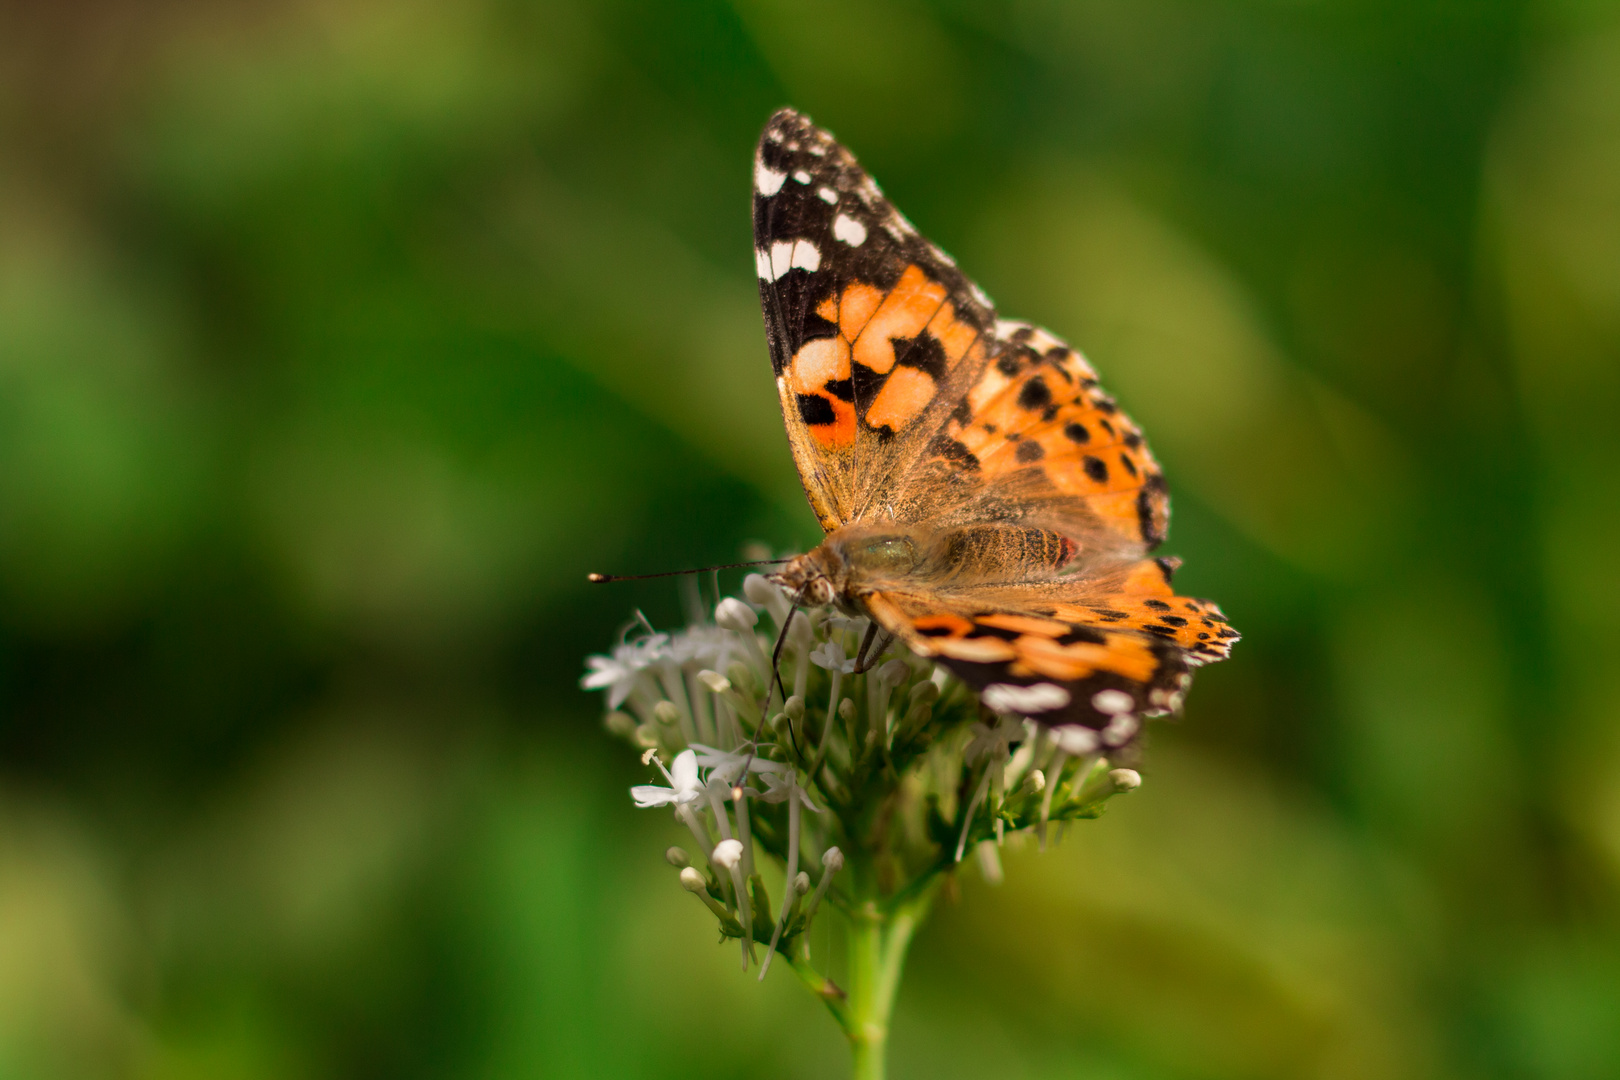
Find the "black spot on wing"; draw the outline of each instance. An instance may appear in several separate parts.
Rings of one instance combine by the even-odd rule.
[[[938,380],[942,379],[946,368],[947,358],[943,343],[924,329],[916,337],[893,339],[892,344],[897,365],[903,365],[921,370]]]
[[[1142,538],[1150,550],[1163,542],[1166,536],[1159,520],[1159,511],[1158,502],[1167,494],[1167,487],[1161,475],[1155,474],[1148,476],[1138,494],[1137,504],[1139,523]]]
[[[1038,441],[1024,441],[1019,444],[1015,456],[1018,461],[1025,464],[1037,461],[1044,457],[1044,449]]]
[[[863,419],[868,406],[875,399],[888,377],[887,373],[881,374],[861,363],[855,361],[852,365],[852,383],[853,399],[857,404],[857,409]]]
[[[831,402],[821,395],[812,395],[798,394],[797,404],[801,418],[808,425],[832,424],[836,418]]]
[[[950,461],[967,471],[977,471],[980,466],[979,459],[971,452],[967,446],[956,440],[945,436],[940,436],[931,443],[930,449],[933,453]]]
[[[1043,410],[1052,403],[1052,397],[1050,389],[1042,377],[1036,376],[1025,383],[1021,389],[1017,401],[1019,406],[1027,410]]]

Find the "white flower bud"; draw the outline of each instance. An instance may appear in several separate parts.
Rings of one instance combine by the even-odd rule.
[[[807,894],[811,888],[811,881],[808,873],[804,871],[800,871],[795,877],[793,883],[794,892],[801,896]]]
[[[1031,793],[1040,793],[1046,786],[1046,779],[1043,772],[1039,768],[1031,771],[1023,784]]]
[[[714,671],[705,669],[699,672],[697,678],[707,689],[716,694],[722,694],[731,688],[731,683],[725,677]]]
[[[670,701],[663,700],[656,703],[653,709],[654,718],[660,723],[672,726],[677,725],[681,718],[680,709]]]
[[[745,577],[743,584],[743,593],[751,603],[768,607],[783,598],[781,589],[759,574],[750,574]],[[717,611],[717,622],[719,622]]]
[[[856,708],[852,699],[845,698],[840,701],[838,708],[838,712],[841,718],[848,722],[854,719]]]
[[[834,846],[827,849],[822,858],[822,865],[828,872],[836,872],[844,866],[844,856],[838,847]]]
[[[716,865],[725,870],[730,871],[738,865],[742,857],[743,849],[741,842],[734,838],[720,841],[716,846],[713,853],[712,860]]]
[[[680,883],[685,889],[696,894],[703,894],[706,890],[706,884],[703,874],[695,868],[687,867],[680,872]]]
[[[638,724],[634,717],[619,711],[608,712],[604,718],[604,727],[612,734],[622,738],[633,738]]]
[[[788,698],[783,708],[784,713],[796,723],[803,720],[805,712],[805,704],[803,698],[796,695]]]
[[[751,633],[758,621],[758,615],[746,604],[732,597],[727,597],[720,602],[715,611],[715,623],[723,628],[741,633]]]
[[[1141,778],[1138,772],[1132,769],[1121,768],[1111,770],[1108,774],[1114,785],[1117,792],[1123,793],[1133,791],[1141,785]]]
[[[677,868],[684,869],[690,866],[690,857],[685,850],[677,846],[672,846],[665,852],[665,858],[668,863]]]
[[[899,685],[910,673],[909,667],[904,660],[895,659],[879,667],[875,674],[880,681],[891,686]]]

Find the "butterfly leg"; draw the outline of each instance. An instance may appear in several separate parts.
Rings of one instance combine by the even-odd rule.
[[[786,695],[779,668],[779,663],[787,635],[794,618],[799,612],[799,606],[796,602],[791,608],[780,629],[772,654],[771,662],[773,676],[772,683],[767,692],[765,706],[768,713],[771,700],[778,688],[782,688],[784,700]],[[789,722],[789,733],[794,745],[794,753],[799,753],[796,737],[791,722]]]
[[[871,622],[857,654],[855,666],[850,674],[862,674],[869,670],[884,653],[894,641],[894,635],[880,629],[876,622]],[[881,642],[874,648],[874,642],[881,634]]]

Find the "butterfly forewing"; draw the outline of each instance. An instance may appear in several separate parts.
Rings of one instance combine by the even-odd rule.
[[[985,340],[994,320],[992,307],[946,256],[926,240],[890,204],[848,151],[797,113],[784,109],[769,122],[756,153],[754,203],[755,258],[767,333],[784,418],[806,492],[824,528],[830,530],[866,514],[898,466],[915,460],[954,402],[988,359]]]

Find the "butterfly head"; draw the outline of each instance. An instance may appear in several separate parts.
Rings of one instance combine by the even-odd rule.
[[[774,574],[768,575],[768,580],[782,587],[801,605],[812,607],[823,606],[833,602],[839,594],[825,556],[829,554],[824,545],[806,554],[795,557]]]
[[[847,605],[851,597],[862,594],[874,588],[906,580],[923,566],[926,540],[903,528],[853,526],[836,530],[816,549],[789,562],[769,579],[788,590],[802,605],[815,606],[841,601]]]

